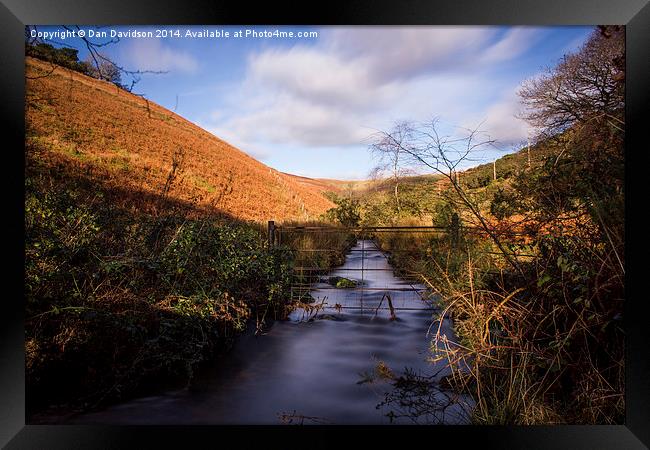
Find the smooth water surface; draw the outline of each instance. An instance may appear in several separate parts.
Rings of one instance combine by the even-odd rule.
[[[198,374],[190,388],[134,400],[97,412],[77,416],[67,423],[138,424],[280,424],[285,423],[388,424],[391,406],[376,407],[393,387],[388,381],[360,382],[382,361],[398,377],[407,367],[422,375],[436,374],[435,380],[448,373],[444,361],[430,363],[429,339],[427,335],[434,312],[431,303],[422,299],[423,286],[410,284],[394,276],[385,256],[380,252],[372,241],[361,239],[348,255],[345,264],[330,274],[363,281],[360,289],[336,289],[325,283],[315,284],[312,293],[317,305],[324,301],[325,308],[311,321],[309,313],[302,310],[293,311],[288,321],[276,322],[265,335],[257,336],[250,334],[240,337],[232,350],[219,361],[219,368],[205,370]],[[446,409],[443,423],[461,423],[462,408],[457,404]],[[397,318],[391,321],[386,292],[390,295]],[[449,323],[444,319],[441,330],[453,339]],[[401,418],[396,423],[413,423],[411,419]]]

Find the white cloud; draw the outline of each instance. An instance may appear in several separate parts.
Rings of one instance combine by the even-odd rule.
[[[251,58],[249,66],[249,83],[258,83],[265,84],[282,92],[290,92],[299,97],[308,97],[316,101],[325,103],[334,102],[348,102],[360,99],[367,99],[368,95],[355,96],[355,94],[369,87],[368,74],[366,68],[360,65],[347,64],[336,55],[324,53],[308,48],[295,47],[288,50],[273,50],[264,52]]]
[[[518,139],[522,133],[522,125],[512,115],[517,98],[501,99],[495,103],[494,93],[504,90],[503,81],[485,74],[490,66],[521,55],[541,35],[538,29],[520,27],[502,33],[495,27],[351,27],[345,28],[324,29],[319,43],[311,46],[299,45],[287,48],[269,48],[249,56],[246,75],[240,86],[228,94],[228,116],[214,115],[212,129],[234,136],[238,145],[270,142],[307,147],[360,144],[376,129],[384,129],[392,125],[390,121],[405,119],[425,120],[435,113],[456,124],[464,123],[481,108],[491,132],[498,138],[508,142]]]
[[[384,81],[413,78],[428,72],[442,72],[450,70],[463,61],[465,57],[481,48],[496,32],[494,28],[477,27],[352,27],[333,30],[331,37],[331,47],[346,59],[363,61],[377,80]]]
[[[334,107],[307,102],[292,96],[283,95],[272,99],[270,104],[249,113],[236,116],[220,124],[218,128],[225,129],[243,141],[281,143],[298,143],[308,146],[359,144],[368,133],[359,126],[352,115]]]
[[[166,71],[179,71],[192,73],[196,71],[199,66],[198,62],[190,53],[183,51],[177,51],[163,44],[160,40],[156,39],[143,38],[131,40],[128,44],[124,46],[120,55],[126,67],[133,70]]]
[[[490,63],[503,61],[515,58],[529,49],[531,45],[541,38],[542,32],[540,29],[527,27],[517,27],[510,30],[497,42],[488,48],[481,54],[480,59],[482,63]]]
[[[262,161],[266,160],[270,155],[270,151],[257,143],[243,139],[238,135],[234,133],[229,129],[215,127],[208,124],[197,124],[202,128],[209,132],[220,139],[244,152],[258,160]]]
[[[496,140],[499,148],[514,146],[520,144],[526,140],[531,132],[530,126],[522,119],[517,118],[522,110],[522,106],[516,94],[516,89],[511,89],[505,93],[502,97],[487,108],[484,113],[480,115],[473,115],[473,122],[465,121],[465,126],[469,128],[475,127],[481,122],[480,128],[488,134],[491,138]]]

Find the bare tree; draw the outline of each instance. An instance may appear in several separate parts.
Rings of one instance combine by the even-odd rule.
[[[547,189],[537,192],[530,190],[532,199],[539,195],[541,201],[557,205],[554,209],[538,208],[545,213],[553,213],[544,220],[556,219],[570,211],[589,214],[600,230],[600,234],[611,247],[622,273],[624,273],[623,257],[625,228],[621,218],[624,211],[625,137],[624,107],[625,81],[625,28],[621,26],[599,26],[576,53],[567,55],[553,68],[541,75],[525,82],[519,94],[528,110],[521,116],[538,129],[540,139],[551,135],[568,139],[557,139],[557,154]]]
[[[107,81],[120,86],[122,82],[120,70],[115,63],[111,62],[108,58],[100,60],[97,67],[93,65],[93,62],[89,56],[85,62],[88,67],[88,74],[95,78]]]
[[[400,159],[404,165],[425,167],[445,177],[451,184],[461,201],[478,221],[483,229],[490,237],[512,267],[520,273],[522,271],[515,257],[507,251],[499,236],[487,222],[479,208],[460,185],[457,174],[460,163],[473,161],[472,155],[485,148],[494,145],[495,141],[477,127],[473,129],[462,129],[455,135],[442,135],[440,131],[439,120],[435,119],[425,123],[401,122],[396,124],[390,132],[381,131],[375,135],[375,146],[381,148],[383,152],[390,154],[401,154]]]
[[[594,32],[578,52],[564,56],[558,64],[536,77],[525,81],[518,93],[527,109],[521,116],[534,126],[538,128],[543,135],[552,135],[565,130],[575,123],[583,123],[595,117],[606,117],[614,126],[620,126],[624,105],[625,42],[624,35],[624,27],[602,27]],[[614,117],[613,112],[619,113]]]
[[[96,41],[85,36],[80,38],[88,51],[89,57],[97,71],[102,74],[102,64],[109,67],[111,71],[118,71],[121,75],[125,75],[131,77],[131,82],[130,86],[121,86],[131,92],[133,88],[140,80],[140,75],[145,73],[152,74],[162,74],[167,72],[165,71],[139,70],[129,70],[117,64],[112,60],[105,56],[101,51],[102,48],[119,42],[119,38],[113,38],[107,41]],[[79,31],[80,27],[76,25],[74,26],[64,26],[65,29],[71,31]],[[144,94],[135,94],[137,95],[144,96]]]
[[[137,93],[133,92],[133,88],[141,79],[141,74],[163,74],[167,71],[141,70],[130,70],[118,64],[105,54],[104,48],[120,42],[120,38],[114,38],[106,40],[97,39],[93,39],[86,36],[79,36],[78,32],[82,29],[77,25],[72,26],[62,26],[66,30],[72,32],[79,38],[88,52],[87,59],[84,63],[88,74],[97,78],[112,82],[118,87],[126,90],[145,99],[149,112],[149,104],[148,100],[143,93]],[[25,28],[26,45],[29,47],[45,43],[41,38],[31,36],[38,36],[38,27],[32,25]],[[75,52],[75,57],[78,49],[64,42],[58,42],[50,39],[49,42],[63,49],[69,49]],[[130,84],[124,84],[123,82],[124,77],[130,79]],[[52,73],[55,67],[53,63],[52,69],[46,76]]]
[[[380,162],[373,170],[373,176],[378,177],[382,174],[388,172],[394,185],[393,193],[398,214],[401,214],[401,205],[399,195],[400,179],[412,171],[403,165],[406,154],[402,148],[401,143],[405,142],[410,138],[411,128],[408,122],[401,122],[396,124],[393,130],[389,136],[379,133],[376,141],[371,144],[371,149],[374,155],[378,157]]]

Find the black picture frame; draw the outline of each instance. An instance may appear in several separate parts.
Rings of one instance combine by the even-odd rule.
[[[502,0],[498,1],[460,0],[443,2],[418,0],[325,2],[321,4],[265,2],[253,6],[240,2],[178,1],[90,0],[84,1],[0,0],[1,55],[0,60],[0,88],[2,95],[4,170],[1,177],[5,194],[5,260],[10,263],[3,272],[4,286],[0,330],[0,444],[9,449],[28,448],[136,448],[197,447],[199,442],[211,447],[233,446],[246,448],[259,445],[275,447],[331,447],[349,443],[337,433],[342,430],[358,434],[364,447],[391,445],[415,445],[415,439],[426,439],[421,445],[434,446],[457,445],[470,439],[481,448],[641,449],[650,447],[650,376],[647,343],[650,327],[644,325],[646,305],[642,283],[643,265],[647,241],[642,229],[643,220],[633,220],[635,204],[643,200],[642,188],[637,190],[631,183],[642,181],[647,164],[644,127],[650,101],[650,6],[647,0]],[[24,158],[18,150],[24,147],[24,26],[28,24],[206,24],[418,25],[577,25],[626,24],[626,255],[629,262],[626,266],[626,420],[624,425],[504,427],[453,426],[423,427],[290,427],[200,426],[196,427],[25,425],[24,334],[24,238]]]

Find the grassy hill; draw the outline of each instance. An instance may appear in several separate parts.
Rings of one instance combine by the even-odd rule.
[[[545,162],[546,158],[553,156],[557,156],[558,150],[549,142],[542,141],[529,147],[524,147],[514,153],[508,154],[496,160],[494,166],[492,162],[475,166],[460,173],[461,182],[470,188],[475,188],[487,186],[494,178],[494,171],[496,168],[496,173],[497,181],[503,181],[509,179],[519,171],[540,166]]]
[[[231,145],[176,114],[143,98],[120,89],[108,83],[27,56],[26,61],[26,148],[50,164],[60,164],[87,173],[92,177],[121,186],[125,190],[156,194],[163,191],[176,154],[181,163],[169,192],[170,197],[202,207],[213,207],[239,219],[260,221],[271,220],[303,220],[316,217],[334,205],[321,195],[326,184],[281,173],[263,164]]]
[[[345,191],[357,197],[365,207],[366,219],[373,223],[378,221],[382,224],[407,223],[411,224],[430,225],[435,215],[439,213],[440,206],[450,199],[452,187],[448,178],[439,174],[426,174],[400,177],[398,188],[400,209],[398,213],[395,196],[395,179],[385,178],[351,182],[344,188],[341,182],[333,182]],[[458,179],[461,186],[474,201],[489,211],[490,204],[496,191],[509,188],[518,174],[541,167],[547,159],[557,157],[559,151],[551,143],[543,141],[499,158],[494,162],[483,164],[458,172]],[[467,218],[470,224],[475,219],[470,215]],[[496,165],[496,181],[494,177],[494,165]],[[521,218],[515,214],[512,219]],[[488,220],[492,220],[488,213]]]
[[[320,192],[332,191],[336,192],[341,190],[341,181],[336,180],[324,179],[317,179],[300,176],[282,172],[282,176],[283,175],[293,180],[297,183],[303,186],[315,189]]]
[[[529,147],[525,147],[513,153],[502,156],[495,160],[497,181],[505,181],[521,170],[525,170],[528,166],[536,167],[544,163],[546,157],[558,154],[551,145],[542,142]],[[407,176],[400,178],[401,189],[412,190],[422,190],[422,194],[429,192],[437,191],[450,184],[448,179],[438,174]],[[478,188],[488,186],[494,179],[494,170],[493,163],[489,162],[458,172],[461,184],[470,188]],[[356,189],[374,192],[391,192],[394,188],[394,181],[390,179],[381,179],[356,182]]]

